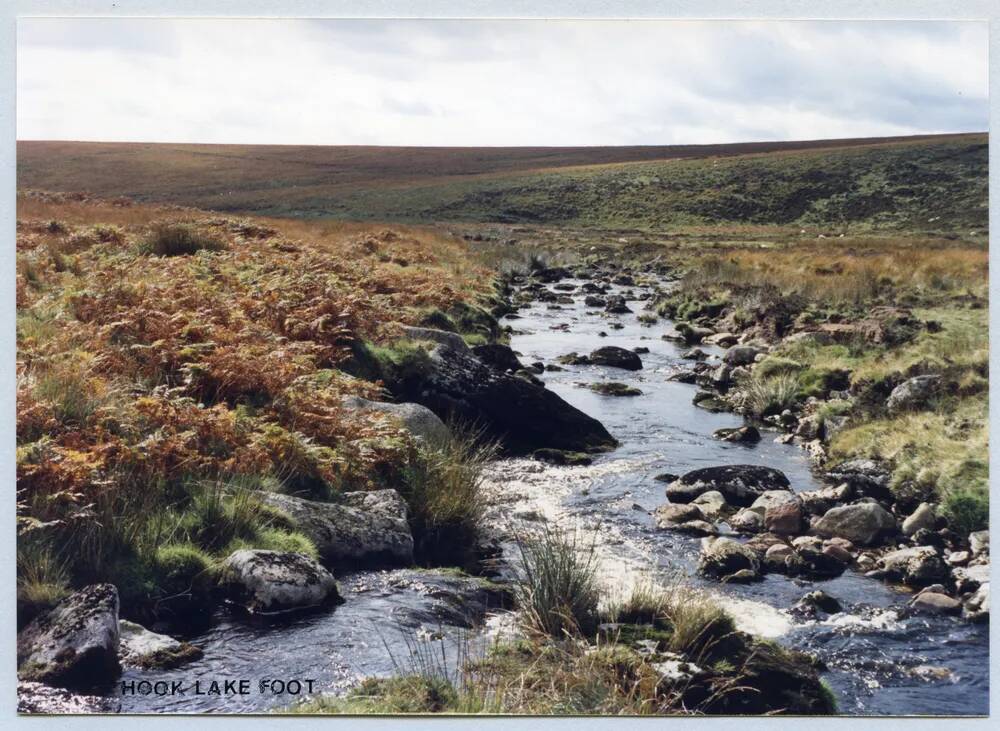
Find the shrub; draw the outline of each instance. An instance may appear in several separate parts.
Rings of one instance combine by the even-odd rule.
[[[159,224],[154,226],[147,236],[143,239],[140,248],[142,253],[168,257],[190,255],[202,250],[211,251],[220,251],[226,248],[225,243],[219,239],[201,232],[187,224]]]
[[[441,444],[423,444],[403,472],[402,494],[408,505],[408,513],[418,559],[430,563],[464,563],[476,542],[485,509],[485,499],[482,493],[483,472],[498,450],[495,443],[482,441],[476,432],[452,424],[450,431],[452,436]]]
[[[985,486],[980,485],[969,487],[957,488],[945,494],[942,505],[943,511],[953,529],[963,535],[976,531],[986,529],[989,523],[989,491]]]
[[[516,570],[514,593],[519,608],[524,614],[529,627],[553,637],[591,633],[596,625],[599,595],[596,579],[596,568],[593,546],[579,547],[576,537],[546,527],[540,537],[517,540],[521,563]]]
[[[797,374],[786,373],[768,378],[762,378],[754,374],[747,378],[741,387],[744,397],[744,407],[749,414],[758,418],[769,415],[779,413],[795,403],[799,389],[799,379]]]

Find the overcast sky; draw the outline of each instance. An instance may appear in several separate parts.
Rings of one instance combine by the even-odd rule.
[[[231,143],[430,145],[628,145],[807,139],[983,130],[987,129],[987,24],[947,22],[830,22],[223,20],[20,19],[18,29],[17,138],[46,139]]]

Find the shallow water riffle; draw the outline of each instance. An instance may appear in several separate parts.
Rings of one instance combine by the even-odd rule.
[[[819,487],[806,453],[797,446],[774,443],[777,432],[763,431],[759,444],[726,443],[712,438],[713,430],[742,425],[741,416],[709,412],[691,403],[697,387],[668,380],[670,375],[692,363],[680,357],[687,347],[660,337],[673,327],[667,319],[646,326],[637,319],[645,302],[630,299],[631,313],[615,315],[584,307],[578,294],[575,303],[557,309],[537,301],[508,322],[515,331],[510,344],[524,363],[556,364],[558,357],[573,351],[583,355],[605,345],[648,348],[640,371],[585,365],[563,365],[540,376],[552,390],[605,425],[622,444],[616,451],[596,456],[593,465],[578,467],[543,466],[527,460],[513,460],[497,465],[490,483],[505,519],[545,520],[575,527],[595,541],[603,579],[614,590],[625,591],[634,580],[683,575],[692,584],[717,594],[743,628],[815,654],[830,668],[822,674],[835,693],[842,713],[854,714],[984,714],[988,712],[988,626],[967,624],[958,618],[918,616],[902,618],[908,595],[883,583],[850,571],[833,580],[806,581],[775,575],[750,585],[720,585],[695,575],[700,539],[655,528],[650,512],[665,502],[664,485],[653,478],[663,472],[679,474],[702,467],[731,464],[756,464],[777,468],[787,475],[795,492]],[[796,600],[818,587],[840,600],[846,611],[823,621],[804,621],[786,611]],[[602,381],[615,381],[639,388],[644,394],[632,397],[601,396],[583,386]],[[723,351],[702,345],[702,349],[717,358]]]

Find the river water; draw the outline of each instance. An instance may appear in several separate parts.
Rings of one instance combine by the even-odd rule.
[[[547,521],[580,529],[593,539],[608,591],[625,591],[634,580],[673,580],[678,574],[718,596],[745,629],[817,655],[830,668],[822,674],[833,689],[842,713],[889,715],[980,715],[988,713],[988,628],[945,617],[902,617],[908,595],[850,571],[830,581],[806,582],[772,574],[757,584],[724,586],[701,580],[695,573],[699,539],[656,528],[649,513],[665,501],[663,486],[654,475],[725,464],[762,464],[782,470],[797,491],[818,487],[805,453],[796,446],[776,444],[768,431],[756,446],[714,441],[712,431],[741,424],[740,416],[707,412],[691,404],[696,387],[666,380],[669,375],[685,365],[682,345],[660,339],[672,324],[664,320],[647,327],[636,320],[643,302],[629,301],[634,313],[608,318],[602,311],[585,308],[578,294],[575,303],[555,309],[537,302],[507,322],[516,330],[510,343],[524,362],[554,363],[557,357],[573,350],[585,354],[602,345],[649,348],[637,372],[591,366],[572,366],[542,375],[548,388],[603,423],[622,445],[585,467],[554,467],[527,460],[498,461],[489,478],[496,521]],[[413,668],[414,656],[453,669],[466,651],[486,641],[485,634],[469,633],[449,598],[450,579],[406,570],[338,576],[346,602],[331,612],[268,625],[223,616],[209,631],[188,639],[205,649],[204,659],[171,671],[127,671],[123,680],[180,680],[189,688],[198,679],[203,690],[213,679],[248,678],[254,690],[246,695],[123,696],[123,712],[256,712],[289,705],[293,697],[258,692],[259,679],[312,679],[315,691],[341,692],[366,675],[385,675]],[[798,598],[818,587],[840,600],[846,611],[822,621],[802,621],[786,611]],[[604,380],[623,382],[643,390],[639,397],[609,397],[596,394],[579,385]]]

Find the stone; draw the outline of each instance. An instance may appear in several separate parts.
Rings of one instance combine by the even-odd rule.
[[[654,514],[654,519],[658,528],[674,528],[678,524],[694,520],[704,520],[704,515],[698,506],[691,504],[670,504],[668,503],[657,508]]]
[[[915,611],[930,614],[957,614],[961,609],[961,603],[957,600],[942,593],[930,592],[922,592],[913,599],[910,603],[910,607]]]
[[[751,506],[753,508],[765,511],[769,508],[787,503],[797,503],[798,499],[797,495],[787,490],[768,490],[755,499]]]
[[[373,411],[388,414],[397,419],[412,436],[431,444],[445,444],[450,437],[450,431],[443,421],[429,409],[417,403],[398,403],[377,402],[355,396],[349,396],[342,399],[343,406],[350,410],[365,412]]]
[[[802,503],[804,511],[808,514],[821,515],[825,513],[831,508],[850,499],[854,492],[846,482],[836,487],[827,487],[816,490],[797,493]]]
[[[873,545],[884,537],[896,532],[896,522],[891,514],[876,503],[865,502],[831,508],[813,526],[816,533],[824,537],[841,537],[860,545]]]
[[[815,590],[804,595],[791,609],[794,613],[806,616],[814,616],[820,613],[825,614],[836,614],[843,611],[842,606],[838,600],[821,590]]]
[[[814,440],[820,438],[822,433],[820,418],[815,414],[801,417],[793,434],[801,439],[808,441]]]
[[[589,384],[587,388],[596,393],[603,395],[617,397],[624,397],[639,396],[643,394],[641,390],[623,383],[615,382],[598,382],[600,383]]]
[[[718,534],[718,531],[714,525],[704,520],[692,520],[680,523],[672,526],[675,531],[700,536],[713,536]]]
[[[971,560],[971,555],[969,551],[952,551],[945,557],[945,561],[949,566],[960,567],[965,565]]]
[[[977,557],[981,555],[989,553],[989,530],[983,530],[971,533],[970,532],[969,539],[971,552],[973,557]]]
[[[983,584],[990,582],[990,564],[986,563],[956,568],[952,572],[956,587],[958,593],[965,593],[973,591]]]
[[[611,295],[606,298],[605,312],[612,314],[623,314],[630,313],[633,311],[628,306],[624,297],[619,295]]]
[[[688,472],[679,479],[667,486],[667,497],[673,502],[691,502],[699,495],[713,490],[721,493],[728,503],[742,507],[749,507],[760,495],[769,490],[790,490],[790,485],[786,476],[778,470],[772,468],[754,465],[731,465],[704,468]]]
[[[584,466],[592,464],[593,458],[589,455],[584,453],[545,448],[536,450],[532,453],[532,457],[538,460],[551,464],[562,466]]]
[[[791,544],[795,549],[807,549],[815,551],[821,551],[823,547],[823,541],[821,538],[814,536],[800,536],[792,539]]]
[[[989,581],[980,585],[976,591],[965,600],[963,607],[963,617],[967,620],[973,622],[984,622],[989,620],[990,607],[989,598]]]
[[[784,571],[786,560],[796,552],[792,547],[785,544],[775,544],[768,548],[765,554],[763,562],[765,567],[769,570],[776,571]]]
[[[200,648],[190,644],[165,635],[152,632],[138,624],[127,620],[119,620],[120,643],[119,648],[119,660],[122,666],[146,669],[167,669],[174,668],[201,657],[203,653]]]
[[[483,362],[502,371],[513,373],[523,368],[517,356],[509,346],[498,343],[486,343],[472,348],[472,352]]]
[[[927,546],[919,546],[900,549],[886,554],[881,559],[879,563],[881,569],[891,576],[902,580],[909,585],[920,586],[932,583],[949,575],[947,569],[934,548]]]
[[[786,561],[789,573],[812,579],[823,579],[832,578],[840,575],[846,570],[847,562],[842,561],[836,556],[823,550],[818,551],[810,547],[804,547],[799,549],[794,557],[795,562]]]
[[[340,503],[319,502],[272,492],[257,492],[257,497],[263,502],[279,509],[289,515],[296,528],[312,540],[325,564],[338,566],[379,565],[410,565],[413,561],[414,542],[407,518],[406,504],[394,489],[343,493]]]
[[[428,363],[419,370],[388,386],[398,400],[416,402],[425,406],[446,422],[453,421],[475,424],[482,429],[484,437],[496,439],[512,454],[526,454],[543,447],[583,452],[607,450],[617,446],[617,442],[599,422],[568,403],[550,390],[487,366],[473,356],[439,346],[429,353]]]
[[[642,362],[637,354],[629,350],[615,346],[604,346],[591,352],[588,357],[591,364],[634,371],[642,369]]]
[[[591,294],[586,296],[584,299],[584,303],[586,307],[597,308],[605,308],[607,304],[606,298],[600,296]]]
[[[19,633],[17,640],[18,675],[21,680],[38,682],[66,688],[87,687],[115,678],[120,671],[118,656],[119,638],[119,601],[117,589],[112,584],[93,584],[70,595],[49,611],[36,618]]]
[[[837,483],[847,483],[857,495],[871,497],[876,499],[890,501],[894,499],[889,487],[891,471],[884,463],[870,459],[851,459],[843,462],[827,471],[827,479]]]
[[[755,443],[760,441],[761,437],[760,432],[753,426],[748,425],[735,428],[725,428],[717,430],[713,433],[713,437],[722,441],[738,443]]]
[[[728,521],[731,528],[736,531],[743,533],[757,533],[764,529],[764,519],[760,512],[749,508],[741,508]]]
[[[802,510],[798,501],[789,501],[767,508],[764,517],[764,527],[769,531],[781,535],[795,535],[802,531]]]
[[[852,553],[839,545],[835,544],[825,545],[823,546],[822,553],[848,566],[853,560]]]
[[[220,585],[233,601],[251,613],[264,614],[321,607],[339,601],[340,597],[334,577],[317,562],[304,554],[289,552],[243,549],[230,554],[220,566]]]
[[[734,345],[738,342],[738,337],[734,334],[726,332],[722,332],[709,335],[703,338],[703,342],[720,346],[721,347],[730,347]]]
[[[716,538],[703,547],[698,566],[698,571],[707,576],[722,579],[733,575],[740,571],[746,571],[755,577],[759,577],[760,563],[754,551],[735,541],[725,538]]]
[[[701,494],[690,503],[696,505],[701,511],[706,519],[714,521],[722,519],[730,514],[732,510],[721,493],[715,490],[712,490]]]
[[[724,362],[732,366],[743,366],[752,364],[755,362],[757,355],[764,352],[762,349],[747,345],[739,345],[730,348],[723,357]]]
[[[923,502],[902,522],[901,531],[905,536],[913,536],[919,529],[933,529],[936,522],[936,517],[934,509],[930,503]]]
[[[886,402],[886,407],[890,414],[898,414],[905,411],[927,408],[931,400],[941,386],[941,377],[934,375],[924,375],[911,378],[894,388]]]
[[[708,359],[708,354],[699,348],[691,348],[681,355],[682,358],[691,360],[702,361]]]

